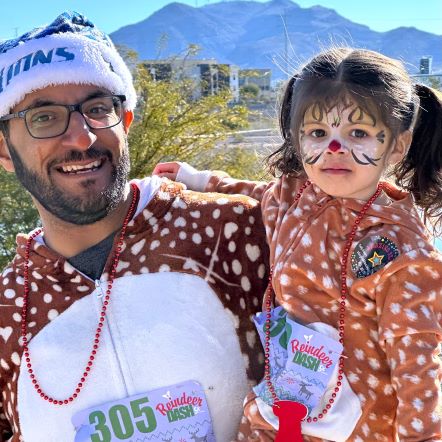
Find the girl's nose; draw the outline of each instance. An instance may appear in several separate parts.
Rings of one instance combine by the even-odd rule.
[[[336,140],[332,140],[329,145],[328,148],[330,151],[335,152],[336,152],[342,148],[341,143]]]

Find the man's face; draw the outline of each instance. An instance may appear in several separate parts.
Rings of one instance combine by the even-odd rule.
[[[10,156],[18,179],[40,205],[57,218],[78,225],[91,224],[103,218],[118,205],[123,196],[129,170],[129,160],[126,131],[123,122],[111,128],[98,130],[89,128],[80,113],[74,111],[70,117],[69,127],[65,133],[55,138],[43,139],[34,139],[28,132],[23,119],[10,120],[7,141]],[[109,93],[99,87],[88,85],[64,85],[50,87],[28,94],[23,101],[12,109],[11,113],[46,104],[77,104],[100,92]]]

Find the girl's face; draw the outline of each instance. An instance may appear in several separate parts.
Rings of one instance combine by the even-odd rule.
[[[346,107],[338,105],[327,111],[316,102],[306,110],[300,129],[299,142],[304,168],[310,180],[320,187],[327,194],[337,197],[354,198],[366,200],[375,192],[377,185],[386,166],[391,153],[389,148],[393,141],[391,132],[378,117],[372,115],[363,109],[357,104],[352,104]]]

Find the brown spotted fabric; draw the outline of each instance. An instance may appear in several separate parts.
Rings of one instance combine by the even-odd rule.
[[[442,336],[442,259],[430,242],[410,196],[385,183],[385,190],[360,223],[349,256],[347,279],[349,294],[345,323],[344,353],[346,357],[344,368],[346,377],[361,403],[362,415],[349,440],[354,442],[371,441],[442,441],[441,416],[441,381],[442,373],[440,356]],[[273,282],[277,300],[285,309],[302,323],[323,322],[338,328],[341,264],[346,239],[362,206],[362,201],[330,197],[313,184],[306,188],[298,202],[293,201],[303,182],[286,176],[270,184],[237,181],[219,174],[213,174],[206,190],[249,195],[262,201],[263,216],[271,253],[271,262],[275,268]],[[237,440],[272,440],[271,426],[260,416],[252,395],[247,401],[245,412],[249,420],[244,420]],[[304,436],[304,441],[317,441],[322,439]]]
[[[130,316],[130,312],[116,310],[118,305],[125,309],[124,297],[128,297],[131,291],[142,290],[142,282],[164,276],[164,287],[167,294],[167,274],[177,278],[183,275],[182,291],[189,282],[208,286],[209,294],[213,292],[218,300],[214,300],[230,319],[236,333],[250,387],[262,376],[263,356],[251,318],[261,308],[262,296],[266,286],[268,269],[267,257],[268,253],[259,205],[252,199],[242,196],[227,196],[216,194],[200,194],[182,189],[182,186],[168,183],[162,186],[145,208],[129,223],[117,271],[107,319],[115,337],[118,332],[113,325],[119,314]],[[41,354],[32,348],[33,340],[43,349],[50,347],[51,355],[44,355],[62,364],[83,364],[74,359],[73,353],[64,354],[60,342],[50,334],[51,330],[63,330],[63,320],[76,313],[80,304],[89,302],[92,293],[99,293],[95,283],[80,273],[63,258],[34,240],[30,254],[30,295],[27,320],[32,361],[38,365]],[[23,303],[23,279],[24,253],[27,235],[19,235],[17,253],[12,263],[4,270],[0,280],[0,385],[2,393],[0,416],[0,428],[1,440],[23,441],[22,424],[34,418],[36,428],[39,424],[38,410],[43,404],[35,391],[27,390],[28,381],[20,336],[21,310]],[[127,302],[127,309],[146,309],[145,325],[133,324],[134,335],[128,337],[134,341],[143,338],[150,346],[155,335],[140,337],[145,333],[150,333],[150,317],[155,318],[155,311],[149,311],[149,300],[152,294],[147,291],[137,297],[146,301],[134,306]],[[64,385],[69,370],[58,373],[57,362],[49,366],[42,363],[42,368],[36,371],[37,378],[47,376],[46,387],[50,387],[50,378],[60,376],[59,388],[48,393],[70,396],[75,385]],[[230,356],[222,342],[213,341],[205,347],[183,349],[183,357],[189,358],[189,363],[197,363],[206,351],[216,349],[228,365]],[[77,328],[66,330],[72,336],[64,339],[79,339],[76,333],[83,332],[87,315],[95,303],[74,320]],[[137,374],[129,374],[124,381],[125,394],[135,394],[139,388]],[[93,378],[94,368],[89,383],[79,397],[92,403],[95,385],[99,388],[98,379]],[[49,432],[52,417],[59,419],[62,407],[51,406],[41,418]],[[177,371],[186,370],[175,361],[173,353],[162,359],[159,355],[157,371],[166,370],[167,365],[177,363]],[[72,344],[88,355],[93,337],[93,328],[85,330],[90,341]],[[117,380],[103,373],[105,384],[100,387],[104,398]],[[183,315],[187,315],[184,301],[197,306],[199,295],[197,290],[183,298]],[[121,350],[120,364],[124,369],[125,363],[138,356],[129,354],[128,346]],[[230,423],[230,428],[217,430],[236,434],[241,413],[241,404],[238,417]],[[164,317],[156,327],[173,325],[175,317]],[[111,252],[101,280],[106,282],[113,253]],[[157,377],[151,381],[146,379],[149,389],[164,383]],[[199,318],[192,318],[192,308],[188,317],[178,319],[190,324]],[[73,440],[73,436],[66,431],[66,438],[45,440]],[[32,422],[28,440],[44,440],[32,435]],[[154,359],[146,356],[146,370]],[[78,379],[83,371],[72,368]],[[105,354],[99,352],[97,356],[98,364]],[[227,386],[235,379],[222,379]],[[28,409],[33,403],[34,416]],[[26,392],[26,397],[20,397],[20,391]],[[222,397],[222,389],[215,393]],[[120,342],[127,342],[127,337],[123,337]],[[104,349],[110,342],[103,342]],[[193,379],[192,373],[188,373],[188,378]],[[204,305],[198,307],[204,312]],[[228,407],[229,396],[225,400]]]

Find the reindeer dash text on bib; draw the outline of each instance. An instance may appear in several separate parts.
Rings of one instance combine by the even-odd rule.
[[[190,442],[215,442],[212,423],[206,398],[202,387],[197,381],[187,381],[182,383],[157,389],[144,393],[102,404],[79,412],[72,417],[72,422],[76,430],[76,436],[74,442],[115,442],[124,440],[161,441],[173,442],[183,440]]]

